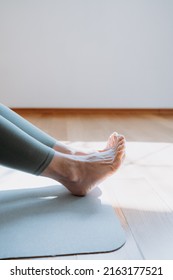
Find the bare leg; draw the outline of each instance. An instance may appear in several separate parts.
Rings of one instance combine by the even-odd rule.
[[[55,154],[51,162],[47,168],[42,172],[41,176],[49,177],[58,181],[62,183],[72,194],[80,196],[86,195],[89,190],[105,179],[109,176],[115,173],[120,166],[124,158],[125,154],[125,140],[123,136],[119,136],[113,145],[113,142],[110,148],[108,148],[104,151],[82,156],[71,155],[67,155],[59,152],[55,152]]]

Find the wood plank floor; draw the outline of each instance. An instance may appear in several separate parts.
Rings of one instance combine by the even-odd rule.
[[[79,255],[63,257],[57,257],[53,259],[173,259],[173,162],[172,158],[173,154],[173,111],[168,111],[164,112],[160,111],[119,111],[103,111],[95,111],[91,110],[85,111],[28,110],[17,110],[21,115],[54,137],[72,145],[95,149],[104,147],[106,139],[114,130],[126,136],[127,142],[127,157],[121,169],[113,176],[100,185],[101,195],[101,199],[106,199],[114,208],[126,233],[127,243],[119,250],[111,253],[101,254]],[[23,186],[23,182],[26,182],[25,178],[25,174],[2,167],[0,170],[0,176],[1,189],[5,189],[10,186],[15,188]],[[40,185],[44,185],[43,180],[35,177],[31,175],[31,180],[25,183],[25,187],[32,186],[36,180]]]

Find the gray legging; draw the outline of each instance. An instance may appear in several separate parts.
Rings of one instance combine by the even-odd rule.
[[[55,152],[52,148],[55,144],[56,140],[45,133],[17,114],[5,106],[0,103],[0,164],[8,167],[13,168],[30,173],[37,175],[41,174],[44,169],[48,166],[53,157]]]

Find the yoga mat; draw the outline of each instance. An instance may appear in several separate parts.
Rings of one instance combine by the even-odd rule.
[[[0,191],[0,259],[38,257],[78,254],[93,253],[100,253],[113,251],[120,248],[125,242],[125,237],[124,233],[112,207],[109,205],[102,203],[96,190],[92,191],[89,195],[82,197],[73,196],[62,186],[57,186],[53,186],[27,189],[21,189],[4,191]]]

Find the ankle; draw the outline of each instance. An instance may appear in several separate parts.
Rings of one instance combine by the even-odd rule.
[[[79,182],[80,179],[78,167],[78,162],[73,156],[65,154],[59,152],[55,152],[55,154],[52,160],[49,165],[43,172],[41,175],[47,177],[54,179],[60,182],[66,181],[67,180],[72,183],[76,183]]]
[[[70,149],[65,145],[59,142],[56,142],[54,146],[53,147],[54,150],[61,153],[72,155],[73,154],[71,149]]]

